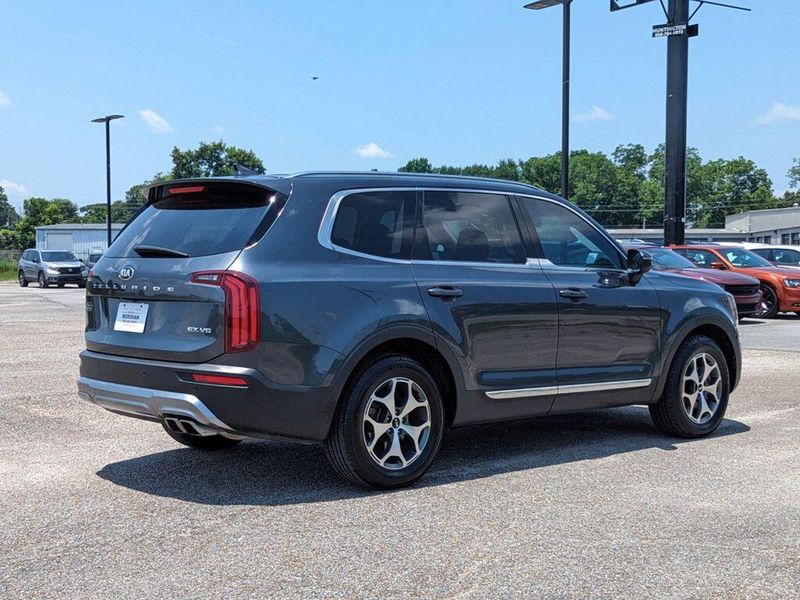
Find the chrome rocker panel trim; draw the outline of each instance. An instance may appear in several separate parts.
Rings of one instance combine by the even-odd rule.
[[[216,417],[206,405],[195,396],[189,394],[152,389],[106,382],[81,376],[78,380],[79,397],[112,412],[141,419],[163,421],[167,419],[178,422],[180,430],[185,428],[180,426],[181,417],[187,418],[198,435],[213,435],[217,433],[236,435],[231,428]]]
[[[649,386],[652,382],[651,378],[611,382],[603,382],[530,388],[489,391],[485,392],[488,397],[494,399],[507,399],[577,393],[582,393],[626,389],[640,388]]]

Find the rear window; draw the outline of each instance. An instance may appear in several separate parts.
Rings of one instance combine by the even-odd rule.
[[[243,249],[247,245],[260,239],[274,220],[284,200],[270,190],[250,185],[217,183],[213,184],[177,184],[161,188],[158,199],[143,210],[119,235],[107,251],[106,256],[120,258],[141,256],[142,248],[163,250],[166,257],[169,252],[193,257],[220,254]]]

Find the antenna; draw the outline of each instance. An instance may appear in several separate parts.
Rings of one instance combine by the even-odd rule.
[[[254,170],[237,163],[235,166],[236,175],[242,177],[246,176],[261,175],[258,171]]]
[[[699,5],[690,13],[690,0],[668,0],[668,7],[664,5],[664,0],[658,0],[668,23],[652,26],[652,36],[657,38],[668,37],[667,62],[666,119],[666,158],[665,181],[664,236],[666,245],[683,244],[685,239],[686,171],[687,94],[688,66],[688,39],[699,34],[698,24],[690,24],[691,20],[704,4],[750,12],[749,8],[711,0],[691,0]],[[612,12],[648,3],[654,0],[610,0],[610,8]]]

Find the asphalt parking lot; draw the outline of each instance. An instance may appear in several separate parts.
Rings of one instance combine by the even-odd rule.
[[[695,442],[666,438],[655,432],[645,408],[636,407],[450,431],[432,471],[416,487],[391,493],[369,493],[349,487],[333,475],[320,448],[275,442],[246,442],[230,451],[207,455],[177,446],[158,425],[115,416],[77,398],[75,382],[83,327],[83,289],[23,289],[0,282],[0,596],[9,598],[100,597],[411,597],[798,598],[800,592],[800,402],[797,394],[800,341],[800,318],[790,316],[774,321],[747,321],[743,324],[744,374],[722,426],[713,437]]]

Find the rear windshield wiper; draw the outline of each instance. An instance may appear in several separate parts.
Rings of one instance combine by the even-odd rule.
[[[189,256],[188,254],[175,250],[163,247],[143,245],[136,245],[132,250],[142,257],[172,257],[185,258]]]

